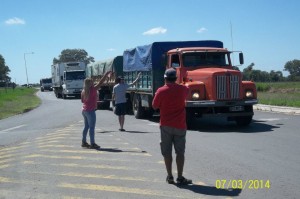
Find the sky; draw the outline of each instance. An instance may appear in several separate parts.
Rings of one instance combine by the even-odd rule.
[[[63,49],[83,49],[97,61],[122,55],[124,50],[159,41],[182,41],[205,40],[218,40],[223,42],[226,49],[244,52],[245,65],[239,66],[240,71],[254,62],[254,69],[270,72],[271,70],[282,71],[285,77],[290,73],[283,71],[286,62],[296,59],[300,59],[300,0],[183,0],[0,0],[0,52],[11,71],[9,75],[12,81],[18,84],[26,84],[28,79],[29,83],[38,83],[41,78],[51,77],[51,67],[53,59],[58,57]],[[236,59],[234,63],[239,63]]]

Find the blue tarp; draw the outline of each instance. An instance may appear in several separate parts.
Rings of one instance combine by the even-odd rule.
[[[223,48],[223,44],[221,41],[211,40],[206,40],[202,41],[189,41],[167,42],[155,42],[149,45],[139,46],[135,48],[129,49],[124,51],[123,56],[123,72],[138,71],[150,71],[157,67],[161,69],[165,67],[161,65],[161,58],[163,54],[172,49],[178,48],[189,47],[212,47]]]

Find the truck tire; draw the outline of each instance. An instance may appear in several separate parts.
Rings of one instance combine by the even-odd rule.
[[[235,120],[238,126],[247,126],[251,123],[252,119],[253,116],[243,116],[239,117],[236,117]]]
[[[143,107],[142,108],[141,103],[140,96],[136,94],[135,93],[133,100],[133,109],[134,115],[136,119],[143,119],[145,116],[145,111]]]

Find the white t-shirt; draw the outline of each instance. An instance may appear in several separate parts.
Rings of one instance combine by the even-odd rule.
[[[115,96],[115,104],[126,103],[126,90],[131,86],[125,83],[121,84],[120,83],[116,85],[113,88],[113,92]]]

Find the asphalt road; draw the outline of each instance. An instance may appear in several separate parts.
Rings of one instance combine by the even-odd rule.
[[[55,98],[52,92],[37,93],[43,101],[40,107],[27,113],[9,118],[0,121],[0,198],[135,198],[300,198],[300,193],[298,189],[300,181],[300,158],[299,154],[300,139],[298,127],[300,116],[256,111],[253,122],[248,128],[238,128],[233,121],[229,123],[222,119],[202,119],[197,121],[193,130],[188,130],[187,138],[186,159],[184,175],[194,181],[193,185],[179,187],[165,183],[166,174],[159,147],[159,132],[158,117],[151,120],[138,120],[130,115],[126,116],[125,125],[126,132],[119,132],[117,119],[111,111],[97,110],[96,141],[102,148],[101,150],[81,149],[81,132],[83,125],[82,121],[80,100],[76,99],[64,100]],[[176,168],[174,164],[173,169],[176,177]]]

